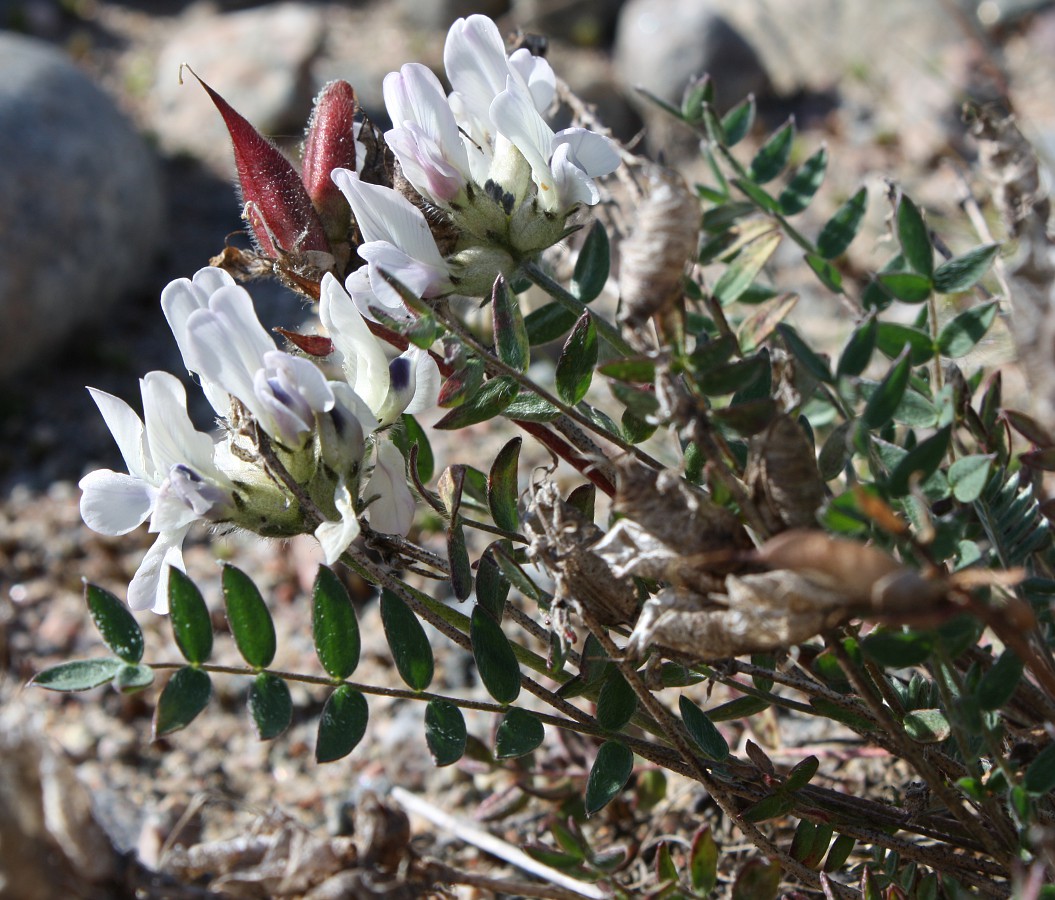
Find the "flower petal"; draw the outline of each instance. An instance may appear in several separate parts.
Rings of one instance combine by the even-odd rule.
[[[387,358],[378,340],[372,333],[351,298],[332,274],[327,273],[322,280],[319,314],[320,318],[336,348],[341,355],[343,368],[349,385],[365,401],[372,411],[379,409],[389,390],[389,372]]]
[[[384,533],[406,535],[412,524],[416,503],[407,485],[405,462],[401,453],[392,443],[386,441],[379,444],[377,450],[377,460],[374,470],[364,491],[364,497],[373,499],[368,508],[370,524],[374,530]]]
[[[129,474],[139,479],[152,480],[155,472],[146,443],[145,430],[142,420],[126,402],[111,394],[89,387],[89,392],[96,404],[117,444]]]
[[[163,476],[174,466],[186,464],[202,475],[211,475],[217,472],[213,463],[214,443],[209,435],[196,430],[190,420],[186,407],[186,391],[180,380],[170,373],[162,371],[151,371],[141,381],[147,439],[151,457],[158,473]]]
[[[345,169],[337,169],[331,174],[335,182],[348,199],[365,242],[387,242],[399,248],[410,256],[426,264],[440,269],[444,268],[444,263],[423,213],[394,189],[362,182],[358,175]]]
[[[259,322],[250,296],[242,287],[223,287],[212,295],[208,309],[200,309],[191,313],[186,322],[187,346],[185,353],[189,367],[207,381],[215,383],[218,387],[249,405],[253,392],[253,379],[257,370],[261,367],[263,354],[276,349],[274,342]]]
[[[523,155],[532,169],[532,176],[539,189],[539,203],[546,209],[556,209],[557,198],[554,192],[554,178],[549,166],[553,132],[536,110],[527,90],[511,77],[507,79],[507,88],[497,95],[491,106],[491,117],[500,133],[512,142]]]
[[[486,121],[488,108],[495,96],[504,89],[509,70],[504,43],[497,27],[491,19],[481,14],[456,20],[450,27],[444,49],[444,66],[448,79],[469,114]]]
[[[155,490],[140,478],[106,469],[94,470],[78,482],[82,493],[80,501],[80,513],[85,524],[94,531],[107,535],[122,535],[134,530],[150,516],[154,501]]]
[[[442,380],[438,366],[435,360],[428,352],[419,348],[414,347],[409,349],[402,355],[410,358],[414,367],[415,392],[403,412],[409,414],[415,414],[432,408],[437,405]]]
[[[553,138],[552,147],[555,152],[560,145],[567,144],[570,150],[569,158],[590,177],[597,177],[609,174],[618,168],[621,160],[613,142],[604,136],[581,128],[568,128],[556,133]]]
[[[545,58],[533,55],[527,48],[520,48],[512,53],[508,59],[509,69],[516,75],[520,77],[528,88],[536,109],[544,115],[553,104],[556,94],[556,79],[552,68]]]
[[[316,529],[314,533],[323,550],[326,564],[333,565],[361,532],[360,526],[355,512],[351,495],[342,480],[335,493],[335,504],[341,516],[340,520],[333,522],[323,522]]]
[[[205,267],[196,272],[192,280],[181,278],[172,282],[163,290],[161,298],[162,309],[188,369],[192,369],[188,350],[187,329],[187,319],[195,310],[208,308],[210,296],[222,288],[234,286],[235,282],[227,272],[215,267]],[[201,387],[210,403],[219,415],[225,416],[229,413],[230,402],[228,393],[206,380]]]
[[[162,532],[144,557],[128,588],[128,604],[132,610],[150,609],[159,614],[168,614],[168,572],[170,565],[185,572],[182,551],[182,545],[188,529],[184,528],[179,530]]]

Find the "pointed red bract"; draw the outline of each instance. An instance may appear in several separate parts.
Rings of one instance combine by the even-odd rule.
[[[344,240],[350,225],[351,214],[348,203],[331,178],[332,171],[338,167],[356,171],[356,150],[354,137],[355,93],[351,85],[344,81],[339,80],[328,83],[316,98],[305,141],[302,172],[303,184],[323,222],[327,233],[333,239]]]
[[[211,87],[195,75],[212,100],[223,118],[232,140],[237,172],[246,209],[245,213],[262,253],[277,259],[280,250],[287,252],[321,251],[330,252],[330,246],[321,222],[295,169],[274,145],[265,138]]]
[[[331,339],[323,335],[303,334],[288,330],[282,327],[276,327],[274,330],[283,336],[305,354],[314,357],[327,357],[335,350]]]

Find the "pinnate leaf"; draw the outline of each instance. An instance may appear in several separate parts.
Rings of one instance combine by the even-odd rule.
[[[492,307],[493,329],[497,354],[504,363],[516,371],[523,372],[527,370],[530,359],[530,346],[525,323],[518,298],[510,291],[504,278],[500,276],[496,280],[492,294]]]
[[[462,428],[488,420],[502,413],[516,396],[519,388],[516,381],[507,376],[500,376],[489,380],[459,406],[454,408],[437,422],[434,427],[441,430],[453,430]]]
[[[617,741],[607,741],[599,748],[598,753],[588,777],[585,796],[585,809],[588,816],[594,815],[621,792],[629,779],[633,769],[633,754],[626,746]]]
[[[250,686],[247,701],[248,709],[260,740],[270,740],[282,734],[291,724],[293,705],[289,688],[285,681],[277,676],[269,673],[259,673]]]
[[[536,716],[527,710],[512,707],[499,725],[496,733],[495,754],[497,759],[521,757],[531,752],[542,744],[545,734],[544,726]]]
[[[85,588],[85,596],[92,620],[106,644],[118,657],[129,663],[138,663],[142,658],[144,647],[142,631],[128,607],[109,591],[95,585],[86,583]]]
[[[589,311],[585,311],[577,321],[564,346],[556,367],[555,380],[558,395],[569,405],[577,404],[586,394],[589,388],[598,356],[598,345],[596,329]]]
[[[358,624],[350,596],[336,574],[326,566],[320,566],[313,587],[312,627],[316,652],[322,666],[331,677],[340,680],[348,678],[358,665],[361,644]]]
[[[683,694],[679,700],[679,707],[685,726],[693,740],[704,754],[712,760],[719,761],[726,759],[729,754],[728,744],[724,737],[713,724],[706,714],[690,699]]]
[[[519,528],[519,519],[517,507],[518,491],[518,484],[517,480],[519,457],[522,441],[521,437],[514,437],[498,453],[491,467],[488,478],[487,498],[492,517],[498,527],[514,532]]]
[[[800,166],[778,199],[781,212],[787,216],[794,215],[806,209],[822,183],[825,175],[828,159],[827,149],[822,146]]]
[[[414,690],[423,691],[430,685],[434,674],[434,661],[432,649],[423,627],[415,614],[401,597],[386,589],[381,592],[380,612],[385,633],[397,669],[404,682]]]
[[[166,684],[159,698],[154,716],[153,731],[155,739],[186,727],[208,705],[212,689],[210,677],[206,672],[193,666],[186,666],[177,670]]]
[[[942,355],[955,359],[967,355],[985,335],[995,318],[998,306],[995,300],[961,312],[943,327],[938,337],[938,345]]]
[[[445,700],[433,699],[427,704],[424,717],[426,742],[436,766],[441,767],[456,763],[464,754],[467,741],[467,731],[463,715],[458,707]]]
[[[972,288],[988,270],[999,250],[999,244],[986,244],[946,261],[935,270],[933,278],[935,290],[946,294],[963,292]]]
[[[912,270],[928,277],[928,282],[933,270],[933,249],[928,231],[918,208],[907,196],[901,196],[896,215],[896,225],[898,237],[905,260]]]
[[[185,573],[174,567],[169,567],[168,589],[171,623],[177,645],[185,658],[192,664],[196,665],[206,661],[211,653],[213,641],[212,625],[208,609],[199,590]]]
[[[504,704],[512,703],[519,695],[521,686],[519,665],[510,642],[493,616],[477,604],[472,611],[470,625],[470,636],[473,653],[481,680],[490,695],[498,702]]]
[[[867,192],[865,188],[861,188],[848,200],[840,208],[823,227],[816,243],[817,252],[823,259],[830,260],[843,254],[859,232],[867,205]]]
[[[348,755],[361,740],[365,733],[369,715],[368,705],[363,694],[347,685],[339,685],[326,701],[320,718],[316,744],[316,761],[320,763],[335,761]]]
[[[109,657],[97,659],[75,660],[59,664],[44,670],[33,677],[31,683],[49,690],[63,692],[85,691],[108,683],[126,665],[119,659]]]
[[[764,184],[778,176],[789,161],[795,131],[794,118],[790,119],[782,126],[765,142],[753,159],[749,168],[749,176],[758,184]]]
[[[226,563],[223,568],[222,585],[228,623],[238,649],[247,663],[255,668],[266,668],[273,661],[276,650],[276,638],[274,626],[269,610],[254,582],[242,571]]]
[[[571,285],[571,294],[584,303],[589,303],[601,293],[609,275],[611,260],[609,241],[606,230],[599,220],[594,222],[587,235],[575,264]]]

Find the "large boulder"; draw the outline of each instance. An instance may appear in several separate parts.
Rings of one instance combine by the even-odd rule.
[[[158,249],[162,231],[162,192],[158,165],[151,150],[107,95],[68,61],[63,54],[34,39],[0,31],[0,227],[0,367],[0,379],[34,363],[53,364],[56,349],[84,322],[103,319],[120,299],[143,282]]]

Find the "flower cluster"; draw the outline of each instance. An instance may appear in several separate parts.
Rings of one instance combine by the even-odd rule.
[[[496,24],[483,15],[456,20],[445,41],[444,64],[453,91],[448,95],[436,75],[422,64],[408,64],[384,78],[383,96],[394,127],[381,135],[359,118],[353,89],[344,82],[333,82],[319,95],[307,134],[301,174],[213,90],[205,86],[231,131],[246,217],[262,256],[288,284],[312,296],[325,270],[346,278],[346,288],[364,315],[374,307],[395,318],[409,315],[391,279],[426,300],[451,294],[487,297],[498,274],[508,277],[566,234],[568,217],[580,206],[596,204],[601,197],[593,179],[611,172],[619,165],[619,155],[608,138],[576,126],[555,133],[542,116],[556,101],[556,77],[548,63],[522,47],[508,56]]]
[[[414,195],[409,199],[391,188],[366,184],[358,173],[338,168],[332,177],[348,200],[364,241],[357,252],[368,264],[350,275],[346,287],[364,310],[377,301],[390,313],[399,314],[403,302],[381,274],[387,272],[420,296],[431,297],[454,292],[475,297],[488,294],[497,275],[511,276],[519,264],[562,238],[568,217],[580,204],[595,205],[600,195],[592,178],[613,172],[620,159],[608,138],[577,127],[554,133],[542,115],[554,103],[557,81],[549,64],[522,47],[507,56],[497,25],[483,15],[474,15],[453,23],[445,45],[444,64],[453,92],[448,96],[432,71],[420,64],[407,64],[384,79],[384,99],[394,127],[383,135]],[[455,232],[453,251],[444,258],[434,238],[422,205]]]
[[[452,93],[423,65],[407,64],[384,80],[384,100],[395,127],[382,135],[360,116],[353,89],[343,81],[329,84],[319,96],[308,130],[301,172],[212,89],[203,84],[230,130],[244,208],[258,253],[227,252],[192,278],[173,281],[162,294],[162,308],[185,361],[220,419],[223,431],[218,439],[192,427],[181,382],[166,372],[151,372],[142,379],[143,420],[122,400],[100,391],[91,392],[125,459],[127,474],[100,469],[82,479],[82,516],[89,527],[116,536],[147,522],[158,537],[128,589],[131,607],[166,611],[168,566],[182,567],[182,542],[195,521],[239,526],[268,537],[314,532],[329,563],[338,559],[360,532],[363,515],[376,532],[407,534],[414,510],[401,453],[382,433],[404,413],[416,413],[437,403],[440,371],[427,351],[413,347],[391,361],[363,317],[406,318],[405,291],[425,299],[453,294],[487,296],[499,274],[507,277],[566,234],[567,219],[579,206],[600,200],[594,178],[613,171],[620,159],[609,139],[577,127],[554,133],[543,117],[556,98],[556,79],[548,63],[522,48],[508,55],[495,23],[478,15],[456,21],[448,35],[443,58]],[[257,318],[250,296],[231,276],[254,277],[270,269],[291,287],[317,300],[335,379],[309,358],[279,349]]]
[[[408,488],[402,454],[378,432],[406,413],[419,412],[435,404],[439,389],[439,368],[428,353],[413,347],[391,361],[340,284],[331,274],[322,281],[321,317],[328,330],[341,377],[330,380],[312,360],[280,350],[258,320],[249,294],[221,269],[205,267],[192,278],[173,281],[162,294],[162,308],[188,368],[195,375],[224,428],[219,441],[193,427],[186,409],[186,393],[177,377],[162,371],[149,372],[142,380],[143,420],[121,399],[96,389],[91,392],[123,455],[128,474],[98,469],[81,480],[81,514],[87,525],[104,534],[121,535],[149,520],[149,529],[159,535],[128,588],[131,608],[167,611],[167,566],[182,567],[182,542],[193,522],[228,523],[266,536],[283,537],[304,532],[313,519],[307,504],[323,517],[314,530],[328,562],[335,562],[360,532],[359,515],[366,514],[374,531],[405,534],[410,528],[415,502]],[[277,464],[299,488],[294,492],[273,469]]]

